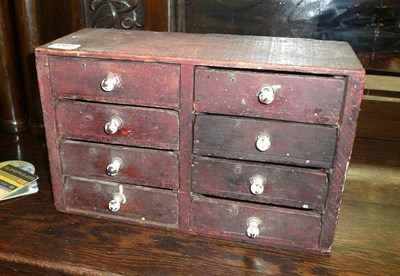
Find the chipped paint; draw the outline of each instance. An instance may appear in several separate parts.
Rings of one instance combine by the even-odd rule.
[[[46,47],[53,49],[70,50],[74,50],[79,48],[82,46],[79,44],[61,43],[53,43],[55,44],[51,44],[48,46]]]

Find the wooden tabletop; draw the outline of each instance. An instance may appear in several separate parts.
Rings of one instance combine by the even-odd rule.
[[[245,245],[240,243],[190,235],[167,230],[131,225],[56,212],[53,204],[45,141],[39,137],[25,133],[20,136],[0,134],[0,161],[15,159],[23,159],[36,165],[36,173],[40,176],[39,183],[40,191],[36,194],[0,203],[0,275],[24,275],[23,270],[29,275],[36,274],[135,275],[386,275],[399,275],[400,269],[400,156],[399,143],[357,139],[347,182],[345,195],[331,257]]]

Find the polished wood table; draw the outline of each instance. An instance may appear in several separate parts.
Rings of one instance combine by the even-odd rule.
[[[386,275],[400,275],[400,144],[395,142],[361,139],[356,141],[353,157],[350,167],[345,194],[338,226],[338,230],[330,257],[249,245],[196,236],[160,229],[99,220],[85,217],[57,212],[53,204],[45,140],[26,132],[19,135],[0,134],[0,161],[20,159],[33,163],[36,167],[36,173],[40,176],[39,183],[40,191],[36,194],[7,201],[0,202],[0,275],[7,275],[76,274],[95,275]]]

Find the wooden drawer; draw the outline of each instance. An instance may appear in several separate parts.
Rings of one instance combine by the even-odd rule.
[[[294,164],[302,166],[327,168],[331,167],[335,151],[337,131],[336,128],[324,126],[251,119],[247,119],[221,116],[201,115],[196,117],[194,132],[194,153],[202,155],[230,158],[278,163]],[[266,151],[259,151],[256,146],[260,139],[259,137],[266,137],[269,136],[270,146]]]
[[[236,115],[302,122],[331,125],[335,125],[339,124],[344,96],[345,78],[322,77],[299,75],[260,73],[241,71],[225,70],[197,69],[195,79],[195,95],[194,110],[201,112]],[[265,85],[280,87],[275,92],[273,100],[270,104],[262,104],[258,98],[260,88]]]
[[[60,136],[65,138],[82,139],[93,141],[154,148],[175,150],[178,149],[178,138],[179,130],[178,115],[176,111],[157,109],[98,104],[67,100],[63,100],[56,106],[56,114],[58,130]],[[113,119],[111,118],[121,118],[123,127],[113,134],[107,134],[105,131],[105,125]]]
[[[191,200],[190,215],[190,225],[192,230],[198,233],[209,235],[240,239],[250,243],[289,246],[295,246],[307,248],[317,248],[321,229],[321,219],[320,215],[310,211],[303,211],[245,203],[196,196]],[[254,238],[247,237],[246,233],[249,218],[257,218],[262,222],[259,226],[259,236]]]
[[[299,208],[323,210],[327,194],[328,185],[327,174],[320,170],[302,169],[295,167],[280,166],[256,163],[243,162],[201,157],[194,157],[192,176],[192,190],[197,193],[209,195],[265,203],[270,203],[276,205],[281,205]]]
[[[115,146],[105,145],[92,143],[71,141],[61,141],[60,146],[60,155],[62,166],[63,174],[82,177],[102,179],[111,181],[157,187],[161,188],[176,189],[179,187],[178,176],[178,159],[177,154],[173,152]],[[122,166],[114,177],[107,174],[107,167],[116,159],[122,160]]]
[[[120,190],[120,184],[109,182],[79,178],[67,178],[64,185],[65,204],[67,211],[75,213],[98,217],[152,224],[161,224],[176,228],[178,225],[178,203],[177,194],[169,190],[165,190],[127,185],[123,185],[123,193],[126,198],[126,203],[121,205],[120,209],[116,212],[112,212],[108,210],[109,203]]]
[[[135,62],[119,61],[112,61],[97,59],[50,57],[49,63],[51,78],[51,86],[53,93],[57,96],[61,97],[128,104],[174,108],[179,108],[179,91],[180,67],[176,65],[156,64]],[[112,91],[108,92],[103,91],[101,87],[101,83],[110,73],[119,75],[120,80],[119,84]]]

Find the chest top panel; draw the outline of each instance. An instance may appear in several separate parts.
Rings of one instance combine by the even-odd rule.
[[[146,61],[159,61],[175,63],[182,63],[205,64],[210,66],[233,67],[243,67],[249,69],[270,69],[286,71],[312,72],[324,74],[328,69],[330,74],[336,74],[331,70],[346,70],[363,71],[362,66],[348,43],[344,42],[312,40],[310,39],[246,36],[211,34],[163,33],[143,31],[119,31],[108,29],[84,29],[38,48],[36,52],[42,52],[59,55],[61,50],[65,56],[75,56],[107,57],[111,55],[116,59],[130,59]]]

